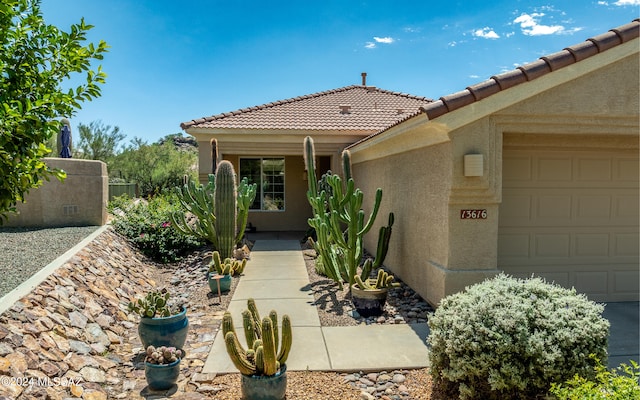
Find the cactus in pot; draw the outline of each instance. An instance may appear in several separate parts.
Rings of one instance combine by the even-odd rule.
[[[215,251],[212,254],[212,260],[209,266],[209,273],[215,272],[220,275],[227,275],[234,276],[242,274],[246,266],[247,260],[245,259],[239,260],[228,258],[222,260],[219,252]]]
[[[400,283],[394,282],[394,276],[389,274],[385,271],[383,269],[379,269],[376,279],[362,279],[360,275],[356,275],[354,287],[356,284],[358,288],[362,290],[369,290],[384,289],[392,287],[400,287]],[[370,258],[367,262],[371,262]]]
[[[272,376],[277,374],[285,364],[291,348],[292,340],[292,331],[290,317],[283,314],[281,338],[278,333],[278,315],[273,309],[268,316],[261,319],[253,299],[248,299],[248,309],[243,312],[243,326],[247,344],[247,350],[240,344],[235,331],[231,314],[227,311],[223,318],[222,326],[227,351],[232,361],[241,374],[248,376],[260,375],[265,376]]]
[[[183,347],[187,337],[189,321],[188,320],[186,307],[180,303],[171,301],[169,292],[164,288],[160,290],[154,290],[146,294],[145,297],[130,301],[128,304],[128,310],[141,316],[138,331],[142,343],[145,348],[151,345],[156,346],[166,346],[179,348]]]
[[[174,347],[160,346],[156,348],[152,345],[149,345],[146,349],[146,353],[145,362],[152,364],[159,365],[170,364],[177,361],[181,359],[183,354],[181,350]]]

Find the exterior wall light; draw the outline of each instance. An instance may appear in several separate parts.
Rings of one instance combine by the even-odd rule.
[[[478,177],[483,176],[483,154],[465,154],[464,157],[464,176],[469,177]]]

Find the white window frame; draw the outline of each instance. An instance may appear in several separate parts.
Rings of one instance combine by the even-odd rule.
[[[257,188],[256,197],[259,198],[260,204],[260,209],[249,209],[249,212],[282,212],[286,211],[286,157],[282,156],[240,156],[239,159],[239,171],[242,171],[241,165],[243,160],[260,160],[260,170],[261,182],[252,182],[257,184]],[[264,209],[264,195],[262,191],[262,178],[264,177],[263,166],[263,159],[283,159],[283,189],[282,193],[283,197],[283,208],[274,210]],[[244,177],[239,174],[239,178],[240,180]]]

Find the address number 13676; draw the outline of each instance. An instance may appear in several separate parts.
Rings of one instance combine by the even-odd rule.
[[[487,210],[485,209],[476,209],[472,210],[461,210],[460,218],[463,219],[486,219],[487,217]]]

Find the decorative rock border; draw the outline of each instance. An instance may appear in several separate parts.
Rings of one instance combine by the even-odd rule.
[[[141,399],[151,395],[162,397],[165,393],[148,391],[138,354],[142,350],[137,331],[137,317],[127,312],[126,305],[131,299],[141,296],[156,285],[149,272],[149,260],[144,259],[125,240],[109,228],[22,298],[0,315],[0,399],[64,399],[68,398],[99,399],[115,398]],[[206,398],[207,386],[214,377],[200,373],[214,338],[221,316],[197,311],[188,313],[190,325],[180,379],[172,399],[193,399]]]

